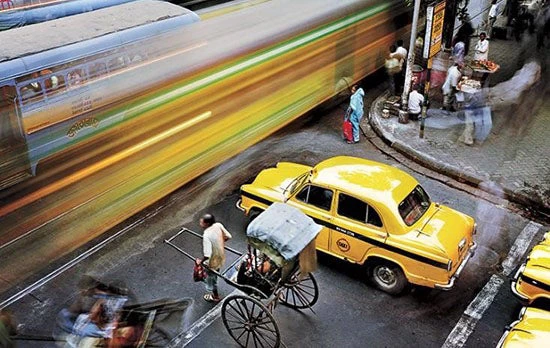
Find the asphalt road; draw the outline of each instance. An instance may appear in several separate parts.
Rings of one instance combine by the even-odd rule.
[[[531,233],[536,241],[548,227],[534,224],[517,212],[506,210],[490,201],[498,202],[498,198],[488,200],[478,197],[481,193],[454,183],[452,188],[445,179],[424,170],[391,152],[383,153],[363,137],[360,144],[347,145],[340,138],[340,124],[344,106],[327,111],[317,110],[268,139],[217,167],[103,236],[73,253],[57,264],[45,267],[40,273],[44,276],[65,264],[67,269],[58,275],[53,272],[49,280],[35,285],[31,292],[9,306],[18,318],[20,334],[50,337],[57,313],[75,298],[78,281],[83,274],[92,274],[108,280],[117,279],[123,281],[134,293],[134,302],[141,303],[164,298],[190,298],[194,300],[192,307],[182,315],[182,327],[172,327],[172,337],[191,328],[190,335],[184,341],[191,347],[232,347],[236,345],[226,331],[213,305],[202,300],[203,286],[191,280],[192,262],[163,242],[183,226],[198,231],[198,218],[205,212],[212,212],[235,236],[228,246],[245,251],[244,233],[247,220],[235,206],[240,185],[249,181],[263,168],[274,165],[277,161],[291,161],[314,164],[326,158],[343,154],[367,158],[393,165],[410,173],[417,178],[434,200],[474,216],[478,223],[478,252],[468,265],[453,290],[445,292],[415,287],[402,296],[393,297],[379,291],[365,281],[363,270],[325,256],[320,255],[319,270],[315,274],[320,287],[320,297],[312,312],[308,310],[299,312],[279,305],[274,312],[286,347],[401,347],[410,346],[441,347],[449,338],[463,318],[464,312],[495,276],[502,274],[502,262],[509,257],[509,252],[517,237],[529,226],[537,229]],[[495,346],[505,325],[513,320],[519,308],[506,281],[496,287],[491,287],[492,297],[482,299],[490,304],[476,321],[477,329],[467,334],[466,346]],[[367,97],[366,108],[385,86],[373,79],[367,83]],[[200,240],[191,237],[180,240],[181,245],[194,255],[200,256]],[[17,342],[19,347],[41,347],[56,346],[51,342],[26,340]],[[91,254],[73,265],[68,262],[87,252]],[[228,296],[234,289],[222,283],[222,293]],[[95,250],[99,242],[109,241],[111,236],[114,240]],[[14,289],[23,291],[28,284],[19,284]]]

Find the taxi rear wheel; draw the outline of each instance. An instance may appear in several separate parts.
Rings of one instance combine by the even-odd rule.
[[[403,272],[400,267],[396,265],[389,262],[385,262],[379,261],[372,266],[370,274],[371,279],[375,286],[381,290],[390,294],[395,295],[402,293],[408,283],[406,278]]]

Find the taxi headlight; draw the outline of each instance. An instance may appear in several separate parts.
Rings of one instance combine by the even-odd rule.
[[[449,260],[447,264],[447,270],[449,273],[452,269],[452,260]]]

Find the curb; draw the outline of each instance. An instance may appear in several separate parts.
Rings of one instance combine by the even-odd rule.
[[[546,215],[550,215],[550,206],[538,199],[534,198],[526,193],[518,192],[511,188],[503,186],[491,185],[491,181],[475,174],[464,171],[459,168],[439,160],[425,153],[418,151],[404,142],[396,138],[390,133],[385,131],[380,121],[381,117],[382,104],[390,92],[386,91],[376,98],[371,105],[369,112],[369,123],[376,134],[389,146],[414,161],[425,167],[481,190],[491,194],[500,196],[512,202],[529,207],[535,207],[535,210]]]

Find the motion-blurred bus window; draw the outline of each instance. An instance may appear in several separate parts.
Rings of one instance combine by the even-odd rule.
[[[119,56],[109,60],[108,64],[108,68],[110,72],[115,71],[124,67],[125,65],[125,61],[123,56]]]
[[[69,88],[75,88],[82,84],[86,79],[86,72],[83,70],[85,69],[77,68],[76,69],[70,70],[67,75],[67,84]]]
[[[45,76],[44,84],[46,87],[46,92],[47,96],[50,96],[54,94],[59,93],[65,90],[65,80],[62,74],[51,74],[47,76]]]
[[[130,55],[130,64],[134,65],[137,64],[141,63],[144,59],[142,56],[142,55],[135,53],[137,54],[134,54]]]
[[[107,66],[105,62],[94,62],[89,65],[89,77],[90,79],[94,79],[107,73]]]
[[[20,96],[22,105],[26,107],[32,104],[43,100],[43,87],[37,73],[33,73],[22,78],[22,82],[17,85],[21,86],[18,91]]]

